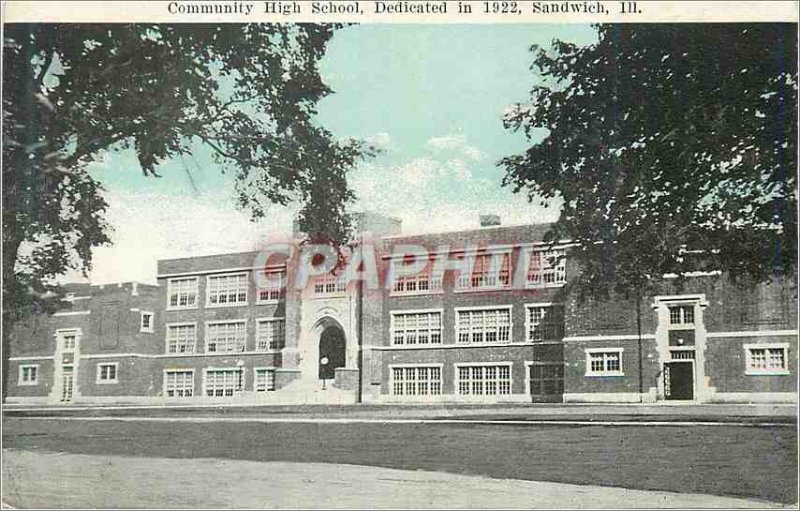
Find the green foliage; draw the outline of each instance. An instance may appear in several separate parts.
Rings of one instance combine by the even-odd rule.
[[[507,128],[524,131],[530,139],[546,131],[545,137],[522,153],[502,159],[507,174],[503,184],[549,203],[563,201],[563,209],[550,237],[573,240],[577,245],[571,253],[583,269],[577,285],[584,291],[643,291],[666,273],[719,270],[734,279],[763,280],[795,270],[797,246],[796,185],[797,159],[797,46],[795,25],[741,24],[629,25],[598,25],[599,41],[585,48],[555,40],[550,49],[531,48],[535,55],[532,67],[541,79],[531,90],[530,102],[514,109],[503,119]]]

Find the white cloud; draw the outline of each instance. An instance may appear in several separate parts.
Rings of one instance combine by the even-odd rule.
[[[431,148],[439,150],[452,150],[461,153],[470,159],[475,160],[483,159],[486,155],[476,147],[468,144],[466,135],[462,134],[452,134],[439,137],[432,137],[427,141],[427,145]]]
[[[369,136],[365,140],[366,142],[380,149],[387,150],[394,149],[393,141],[389,133],[385,132],[380,132]]]

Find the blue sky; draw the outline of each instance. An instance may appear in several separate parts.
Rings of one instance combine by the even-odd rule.
[[[548,46],[554,37],[585,45],[595,41],[595,31],[587,25],[363,25],[344,28],[335,35],[320,66],[324,81],[336,92],[319,103],[319,121],[338,137],[366,139],[383,148],[383,153],[353,170],[349,178],[359,198],[351,209],[376,211],[402,218],[404,232],[426,232],[475,227],[479,212],[499,213],[506,224],[553,220],[558,211],[543,209],[499,186],[503,173],[495,164],[501,157],[521,151],[528,144],[522,135],[504,131],[500,117],[512,104],[525,101],[536,77],[530,69],[532,44]],[[105,153],[91,171],[104,184],[110,208],[107,216],[114,245],[97,249],[91,281],[99,283],[127,280],[154,281],[156,259],[254,249],[270,238],[291,231],[292,208],[273,208],[265,221],[253,224],[246,213],[236,210],[229,176],[222,175],[204,150],[198,149],[194,157],[165,163],[160,168],[161,179],[143,177],[131,152]]]

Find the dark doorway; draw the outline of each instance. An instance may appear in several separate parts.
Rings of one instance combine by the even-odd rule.
[[[694,363],[687,361],[680,362],[670,362],[665,364],[664,369],[664,392],[666,400],[693,400],[694,372]]]
[[[564,367],[563,363],[534,362],[529,368],[530,393],[533,402],[563,402],[563,391]]]
[[[346,366],[346,345],[344,333],[338,326],[328,326],[322,333],[320,337],[319,352],[319,379],[334,379],[335,375],[335,368]]]

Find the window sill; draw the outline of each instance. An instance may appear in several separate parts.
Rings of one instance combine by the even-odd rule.
[[[169,311],[177,311],[190,310],[194,310],[198,309],[197,305],[193,305],[195,306],[169,306],[164,310]]]
[[[526,283],[523,289],[529,290],[559,288],[563,287],[567,284],[564,281],[563,283],[541,284],[532,284]]]
[[[238,302],[234,303],[216,304],[212,304],[206,303],[205,308],[209,309],[226,308],[230,308],[247,306],[249,302]]]
[[[504,285],[502,286],[481,287],[461,288],[453,288],[453,293],[462,293],[483,292],[506,291],[514,289],[509,285]]]
[[[20,382],[19,381],[18,386],[35,386],[39,385],[38,381],[34,382]]]
[[[746,370],[744,375],[753,376],[784,376],[789,375],[792,373],[787,370],[774,370],[770,371],[758,370]]]
[[[619,372],[620,373],[587,373],[586,372],[585,377],[590,378],[614,378],[625,377],[624,373]]]
[[[150,334],[154,333],[154,330],[141,330],[138,332],[142,333],[146,333]]]
[[[96,381],[95,384],[102,385],[108,385],[117,384],[120,382],[117,380],[108,380],[104,381]]]
[[[410,292],[399,292],[391,291],[388,296],[392,298],[397,297],[419,296],[438,295],[443,295],[444,291],[441,289],[437,290],[416,291]]]
[[[254,305],[274,305],[280,303],[281,299],[276,299],[278,300],[257,300]]]

